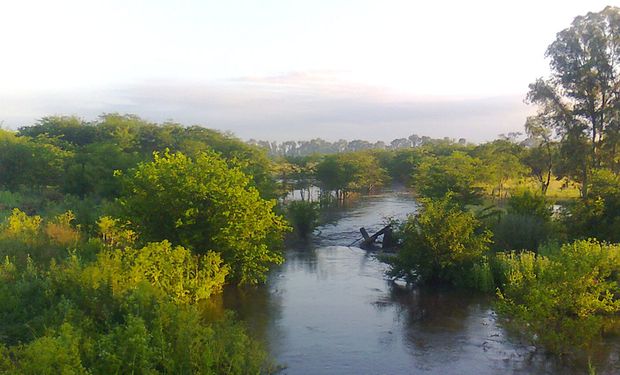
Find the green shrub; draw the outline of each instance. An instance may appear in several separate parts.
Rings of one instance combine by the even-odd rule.
[[[198,256],[193,255],[190,251],[180,246],[173,247],[168,241],[157,243],[151,243],[140,249],[131,248],[106,250],[99,253],[97,262],[87,267],[86,273],[92,275],[92,282],[98,284],[103,282],[110,283],[113,289],[119,293],[134,288],[142,282],[147,282],[173,300],[180,303],[196,302],[208,298],[213,294],[220,292],[230,268],[224,265],[219,255],[212,252]]]
[[[230,268],[229,278],[239,284],[254,284],[265,281],[270,265],[283,263],[280,244],[284,232],[289,230],[284,219],[273,211],[276,201],[263,199],[256,188],[251,185],[251,178],[238,167],[230,167],[224,159],[213,151],[200,152],[194,159],[179,153],[154,154],[154,161],[141,164],[122,179],[124,193],[120,202],[124,217],[140,235],[142,240],[156,242],[166,240],[189,249],[198,254],[204,254],[211,251],[219,253]]]
[[[389,273],[392,277],[404,277],[410,280],[426,284],[436,284],[441,283],[458,284],[467,278],[467,274],[475,264],[481,260],[484,253],[488,251],[491,240],[491,232],[482,229],[480,222],[469,212],[464,211],[452,201],[450,194],[441,199],[422,199],[419,214],[410,216],[404,226],[403,231],[404,240],[402,248],[395,257],[390,260],[391,266]]]
[[[488,256],[483,256],[478,262],[474,263],[465,280],[466,286],[475,290],[487,293],[493,293],[496,289],[495,279],[491,264]]]
[[[83,242],[79,229],[73,225],[74,216],[70,210],[49,220],[44,220],[38,215],[30,216],[15,207],[12,213],[0,226],[0,256],[9,256],[14,257],[22,263],[29,254],[40,262],[47,262],[54,258],[61,258],[67,255],[69,249],[73,249]]]
[[[593,237],[602,240],[614,242],[620,242],[620,176],[608,169],[598,169],[592,171],[590,182],[588,187],[589,193],[587,198],[580,199],[568,206],[564,216],[563,221],[567,229],[568,235],[572,238],[589,238]]]
[[[499,298],[498,309],[508,320],[509,326],[516,329],[535,344],[540,345],[554,353],[575,353],[583,350],[587,351],[609,326],[614,317],[620,310],[620,300],[615,298],[620,292],[617,281],[620,270],[620,246],[601,243],[591,240],[586,240],[563,245],[558,252],[547,257],[528,252],[502,254],[498,255],[498,262],[505,273]]]
[[[298,236],[305,239],[315,229],[318,224],[319,212],[318,204],[314,202],[300,201],[293,201],[288,204],[286,208],[288,221],[289,220]]]
[[[527,190],[524,190],[513,193],[508,200],[508,213],[524,216],[529,216],[539,218],[541,221],[546,222],[550,220],[552,213],[551,206],[544,195]]]
[[[20,207],[24,199],[22,195],[17,192],[5,191],[0,191],[0,212],[10,212],[12,209]]]
[[[545,221],[537,216],[511,213],[502,217],[492,228],[494,243],[493,248],[498,251],[522,250],[529,249],[535,250],[549,239],[551,232],[551,227],[549,222]]]
[[[83,260],[79,250],[71,250],[66,258],[53,258],[51,263],[28,257],[24,263],[16,263],[6,256],[0,266],[0,373],[15,374],[141,374],[170,373],[231,374],[260,374],[270,370],[271,364],[264,349],[247,335],[245,329],[228,316],[221,320],[207,321],[198,302],[221,290],[227,269],[216,254],[210,253],[198,257],[180,246],[174,247],[169,242],[153,243],[139,249],[124,247],[119,238],[127,236],[115,221],[101,220],[108,232],[108,243],[99,245],[100,253],[94,261]]]

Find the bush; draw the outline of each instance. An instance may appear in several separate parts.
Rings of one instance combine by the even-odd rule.
[[[494,292],[496,289],[496,284],[491,261],[488,256],[484,256],[476,263],[474,263],[471,269],[467,274],[465,281],[467,287],[481,292],[490,293]]]
[[[287,216],[298,236],[305,239],[315,229],[318,224],[319,212],[318,204],[314,202],[300,201],[292,201],[287,206]]]
[[[512,214],[524,216],[529,216],[537,218],[544,222],[548,222],[551,218],[552,213],[551,206],[547,201],[546,197],[541,194],[535,193],[529,190],[521,190],[523,191],[513,193],[508,201],[508,212]]]
[[[548,257],[528,252],[519,254],[513,253],[498,255],[498,263],[503,270],[502,290],[499,294],[498,310],[508,319],[508,325],[516,329],[534,344],[541,345],[551,352],[562,354],[567,353],[577,353],[582,350],[588,350],[592,344],[609,326],[613,318],[620,310],[620,301],[615,298],[620,292],[617,281],[620,270],[620,246],[601,243],[591,240],[586,240],[563,245],[557,253],[553,253]]]
[[[530,249],[535,250],[549,239],[550,233],[550,223],[545,221],[537,216],[511,213],[504,216],[493,227],[493,235],[494,243],[493,248],[498,251],[523,250]]]
[[[481,188],[475,185],[479,179],[479,170],[481,161],[462,152],[458,151],[454,151],[450,156],[430,157],[425,157],[414,172],[412,180],[415,191],[423,197],[434,199],[439,199],[450,192],[454,200],[462,205],[473,204],[477,204],[481,202],[482,192]]]
[[[464,211],[451,200],[452,196],[448,195],[441,199],[421,199],[422,207],[418,215],[409,217],[403,228],[404,243],[402,248],[390,262],[391,268],[388,273],[394,277],[404,277],[411,281],[415,281],[425,284],[436,284],[447,283],[455,285],[464,282],[473,266],[482,259],[483,254],[488,251],[491,240],[491,233],[481,228],[481,224],[471,213]]]
[[[40,257],[26,257],[24,262],[15,262],[11,256],[4,256],[0,270],[0,374],[146,374],[165,373],[236,374],[261,374],[271,369],[265,350],[247,335],[246,331],[231,316],[215,321],[206,321],[199,302],[220,291],[227,271],[218,255],[213,253],[197,256],[179,246],[172,246],[169,242],[153,243],[135,249],[130,246],[135,239],[132,232],[122,227],[117,220],[101,218],[102,240],[92,239],[87,243],[97,243],[99,255],[92,262],[81,256],[83,243],[78,244],[78,249],[65,249],[66,256],[54,256],[50,262]],[[25,225],[38,222],[17,213],[10,228],[37,229],[38,236],[47,237],[41,226]],[[25,231],[15,230],[0,235],[21,234]],[[1,246],[0,253],[7,253]]]
[[[220,292],[230,268],[222,264],[222,260],[218,254],[212,252],[199,256],[195,256],[188,250],[180,246],[173,247],[168,241],[158,243],[151,243],[140,249],[128,248],[102,251],[98,256],[98,260],[86,273],[92,275],[94,283],[110,283],[113,290],[122,291],[130,290],[137,287],[141,282],[147,282],[176,302],[182,303],[195,302],[209,298],[213,294]]]
[[[0,212],[5,211],[9,211],[15,208],[19,207],[24,199],[22,195],[18,192],[4,191],[0,191]]]
[[[225,160],[213,152],[201,152],[194,160],[180,153],[166,153],[162,155],[155,153],[153,162],[141,164],[123,179],[124,194],[119,201],[125,218],[143,240],[156,242],[166,240],[189,249],[199,254],[217,252],[231,269],[229,275],[233,281],[243,284],[254,284],[264,281],[270,265],[283,263],[280,245],[283,233],[289,230],[283,218],[273,212],[275,201],[264,200],[251,184],[251,178],[236,167],[229,167]]]
[[[16,208],[12,213],[0,226],[0,256],[14,256],[22,263],[29,254],[41,261],[46,262],[54,258],[67,256],[67,250],[77,247],[82,241],[81,235],[78,228],[73,225],[74,217],[71,210],[50,220],[44,220],[39,216],[30,216]]]

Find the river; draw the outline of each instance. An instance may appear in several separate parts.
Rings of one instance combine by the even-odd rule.
[[[378,374],[584,374],[586,369],[559,363],[510,336],[502,329],[492,308],[492,297],[447,290],[410,289],[390,283],[384,276],[386,265],[378,261],[374,254],[355,247],[346,246],[359,237],[359,227],[364,226],[372,232],[380,228],[384,217],[404,218],[416,209],[416,203],[408,193],[387,193],[382,195],[361,198],[348,207],[331,213],[327,224],[320,227],[311,243],[291,246],[286,253],[286,262],[271,273],[269,281],[265,286],[243,291],[228,289],[223,296],[224,307],[235,311],[247,324],[252,334],[264,341],[275,360],[284,367],[281,374],[337,374],[341,375]],[[595,360],[598,374],[619,373],[618,349],[616,345],[602,352]]]

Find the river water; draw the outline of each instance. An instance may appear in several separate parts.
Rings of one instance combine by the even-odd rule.
[[[380,228],[385,217],[404,218],[416,209],[416,202],[407,193],[387,193],[383,195],[361,198],[349,206],[330,214],[327,224],[320,227],[311,243],[291,246],[287,251],[285,264],[273,271],[266,286],[248,290],[228,289],[223,296],[224,307],[235,311],[258,339],[265,342],[276,362],[283,366],[282,374],[478,374],[585,374],[585,367],[561,364],[511,337],[500,326],[492,307],[492,297],[470,294],[460,291],[410,289],[390,283],[384,276],[386,266],[377,260],[374,254],[348,245],[359,237],[359,227],[364,226],[372,233]],[[620,373],[617,344],[602,352],[595,360],[598,374]]]

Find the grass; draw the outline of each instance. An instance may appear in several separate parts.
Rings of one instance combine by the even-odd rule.
[[[578,184],[571,182],[566,184],[565,180],[556,180],[553,176],[546,194],[546,196],[549,200],[555,202],[572,200],[580,197],[580,192]],[[540,191],[540,184],[535,180],[531,178],[525,178],[527,179],[508,180],[503,187],[502,199],[505,191],[510,196],[510,192],[516,189],[526,187],[534,191]],[[486,197],[491,198],[491,194],[493,187],[485,184],[480,186],[483,190]],[[498,199],[496,197],[491,199]]]

